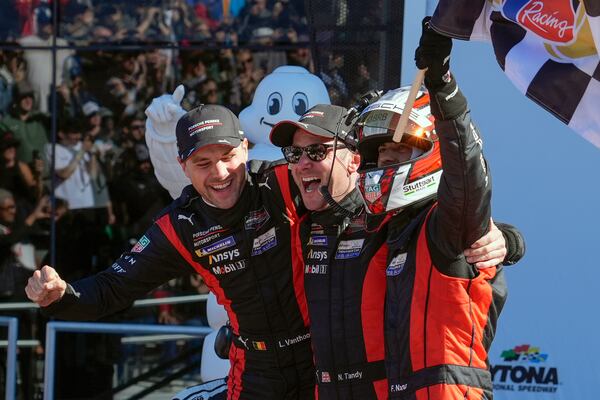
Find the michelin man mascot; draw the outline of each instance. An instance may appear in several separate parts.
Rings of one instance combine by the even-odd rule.
[[[255,159],[272,161],[282,158],[281,149],[272,145],[269,139],[270,130],[278,122],[284,120],[296,120],[310,108],[317,104],[330,104],[330,99],[326,88],[322,80],[301,67],[293,66],[281,66],[261,80],[256,89],[251,104],[240,112],[239,117],[242,129],[248,139],[253,145],[249,153],[249,159]]]
[[[243,110],[239,116],[242,129],[253,146],[249,154],[249,159],[276,160],[282,158],[281,150],[270,144],[269,136],[272,126],[283,120],[296,120],[310,108],[317,104],[329,104],[330,100],[326,87],[320,79],[303,68],[294,66],[280,66],[260,81],[255,91],[252,104]],[[157,179],[174,199],[179,197],[184,187],[190,184],[177,160],[178,155],[175,132],[177,121],[186,111],[179,105],[184,96],[184,87],[180,84],[172,95],[166,94],[154,99],[146,111],[146,140]],[[187,389],[176,395],[173,400],[194,398],[215,400],[223,398],[226,394],[226,385],[222,378],[227,376],[229,369],[229,361],[217,357],[214,350],[214,343],[217,329],[226,323],[227,316],[223,307],[217,304],[212,292],[207,303],[207,311],[210,326],[216,330],[205,338],[202,352],[201,377],[205,383]]]

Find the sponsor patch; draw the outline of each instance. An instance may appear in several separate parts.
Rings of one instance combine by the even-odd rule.
[[[337,250],[335,257],[337,259],[348,259],[357,257],[360,253],[365,239],[356,239],[352,240],[340,241]]]
[[[141,253],[150,243],[150,241],[144,234],[133,247],[130,252]]]
[[[273,227],[263,234],[254,239],[253,244],[252,251],[251,255],[253,256],[261,254],[277,245],[276,235],[275,232],[275,228]]]
[[[328,240],[327,236],[323,235],[313,235],[309,238],[308,245],[319,246],[327,246],[328,244]]]
[[[252,211],[248,214],[245,220],[245,230],[259,230],[270,218],[270,216],[264,207],[258,210]]]
[[[309,264],[305,265],[305,271],[304,269],[305,274],[308,274],[323,275],[327,274],[327,264],[314,264],[308,265]]]
[[[312,260],[323,261],[328,259],[328,256],[327,251],[323,250],[318,250],[310,249],[307,254],[307,258],[308,260]]]
[[[218,119],[210,119],[212,120],[207,120],[194,124],[188,128],[188,130],[189,136],[193,136],[195,134],[200,133],[204,131],[213,129],[216,126],[221,126],[224,124]]]
[[[401,253],[393,258],[388,266],[387,265],[386,271],[386,275],[389,276],[397,276],[403,271],[407,256],[407,253]]]
[[[381,171],[377,171],[373,172],[369,172],[366,174],[364,188],[364,196],[366,201],[372,203],[381,198],[382,194],[380,182],[381,176]]]
[[[239,271],[245,269],[246,267],[246,262],[243,258],[242,260],[237,261],[217,266],[211,268],[211,269],[215,275],[221,275],[228,274],[235,271]]]
[[[321,374],[321,381],[324,383],[330,383],[331,381],[330,374],[328,372],[324,371],[322,371]]]
[[[239,250],[236,247],[236,249],[224,251],[225,252],[215,254],[211,254],[207,257],[209,257],[209,265],[212,265],[214,263],[218,263],[227,261],[231,261],[235,258],[240,256]]]
[[[195,251],[198,256],[202,257],[233,246],[236,245],[235,239],[231,235],[210,245]]]
[[[111,267],[116,273],[126,273],[126,270],[117,263],[113,263]]]

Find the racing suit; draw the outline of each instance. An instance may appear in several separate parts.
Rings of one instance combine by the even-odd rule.
[[[130,251],[122,255],[111,267],[95,276],[78,281],[69,286],[62,300],[46,308],[48,314],[64,319],[89,320],[122,310],[154,288],[171,279],[193,273],[199,273],[227,312],[234,336],[229,355],[231,366],[228,382],[228,399],[309,399],[314,397],[315,385],[307,308],[302,285],[303,267],[300,257],[292,257],[292,251],[299,248],[297,237],[292,234],[302,212],[296,186],[291,183],[287,165],[278,165],[268,169],[262,164],[251,162],[247,181],[239,200],[233,208],[221,211],[206,204],[191,185],[186,187],[181,196],[159,215],[153,225]]]
[[[341,207],[360,215],[350,219],[333,208],[311,213],[303,218],[299,229],[300,241],[303,246],[305,290],[311,322],[311,333],[317,373],[318,399],[387,399],[387,382],[385,378],[383,317],[385,294],[385,265],[387,257],[386,230],[378,228],[381,221],[371,221],[367,224],[359,191],[355,189],[340,202]]]
[[[432,112],[436,119],[436,131],[440,141],[443,169],[437,201],[399,214],[389,224],[385,331],[386,365],[391,399],[492,399],[492,387],[488,364],[488,350],[494,337],[497,319],[508,296],[501,266],[478,270],[467,262],[461,252],[489,230],[491,207],[491,182],[482,153],[482,144],[479,134],[471,121],[466,101],[457,87],[453,80],[435,91],[430,89]],[[517,247],[508,245],[507,259],[517,261],[522,255],[525,245],[521,242]],[[521,240],[518,234],[514,239]]]

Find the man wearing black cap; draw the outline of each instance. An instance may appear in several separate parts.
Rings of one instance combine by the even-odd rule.
[[[273,144],[280,147],[288,163],[305,205],[311,212],[303,218],[295,231],[302,246],[304,266],[304,285],[311,325],[311,336],[315,360],[319,399],[388,399],[388,389],[384,359],[384,310],[386,287],[386,271],[388,252],[386,215],[367,219],[362,198],[356,187],[360,157],[335,140],[336,135],[344,138],[351,127],[346,122],[348,111],[341,107],[330,105],[317,105],[302,116],[299,121],[282,121],[273,128],[270,138]],[[484,252],[502,248],[501,255],[495,258],[486,254],[472,262],[486,261],[493,265],[500,263],[505,255],[504,240],[496,229],[487,235],[487,239],[499,239]]]
[[[199,273],[227,311],[233,334],[233,344],[229,352],[231,367],[228,382],[228,399],[312,399],[314,395],[314,369],[308,329],[308,317],[302,282],[303,272],[300,257],[291,255],[301,247],[292,233],[302,211],[296,187],[291,184],[287,165],[281,164],[267,170],[261,163],[250,163],[247,170],[248,144],[242,133],[237,117],[226,108],[215,105],[205,105],[188,112],[179,119],[176,126],[179,162],[192,184],[184,189],[182,195],[160,214],[134,247],[115,262],[112,267],[95,276],[67,285],[49,265],[34,273],[26,290],[29,298],[42,306],[46,313],[60,318],[81,320],[94,319],[123,309],[155,287],[173,278],[194,273]]]

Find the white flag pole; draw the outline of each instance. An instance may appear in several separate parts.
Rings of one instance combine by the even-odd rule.
[[[426,70],[426,69],[421,70],[419,69],[412,84],[402,113],[394,134],[393,139],[394,142],[400,142],[409,120],[410,112],[411,112],[419,90],[423,82]],[[426,15],[431,16],[435,10],[438,0],[426,0]]]

